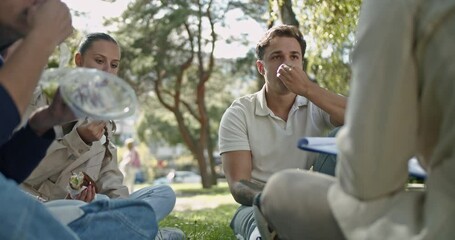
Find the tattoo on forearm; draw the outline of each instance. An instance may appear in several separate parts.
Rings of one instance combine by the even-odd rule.
[[[241,204],[249,206],[251,206],[255,195],[261,192],[264,186],[263,184],[256,183],[246,180],[241,180],[235,185],[234,189],[235,193],[234,196],[235,200]]]
[[[254,190],[259,192],[263,190],[264,184],[261,184],[246,180],[240,180],[240,184],[241,183],[249,187]]]

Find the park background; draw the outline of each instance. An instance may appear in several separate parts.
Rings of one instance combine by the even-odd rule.
[[[155,179],[164,179],[170,171],[189,171],[200,176],[198,182],[186,183],[183,179],[169,182],[178,195],[176,210],[160,225],[181,228],[187,235],[188,239],[235,239],[228,225],[237,205],[230,195],[222,170],[217,145],[219,122],[223,113],[235,98],[258,91],[264,83],[255,66],[255,44],[269,27],[284,23],[297,26],[302,32],[308,45],[304,60],[304,68],[311,79],[323,87],[348,97],[351,74],[349,65],[361,0],[141,0],[63,0],[71,9],[75,31],[66,41],[73,54],[85,34],[98,31],[110,33],[119,43],[122,53],[119,75],[134,88],[139,100],[139,110],[133,117],[117,121],[118,128],[114,141],[119,148],[118,156],[122,156],[124,139],[132,137],[136,140],[143,164],[136,188],[157,183]],[[57,49],[49,61],[48,68],[59,67],[59,53]]]

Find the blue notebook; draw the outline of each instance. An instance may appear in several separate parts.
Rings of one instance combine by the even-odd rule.
[[[303,137],[298,142],[298,148],[302,149],[302,150],[320,153],[330,154],[337,155],[338,151],[336,144],[336,138],[332,137]],[[421,167],[416,158],[411,158],[408,163],[408,167],[409,175],[417,178],[422,179],[426,178],[426,174],[425,170]]]

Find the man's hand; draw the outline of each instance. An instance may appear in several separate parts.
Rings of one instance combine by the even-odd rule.
[[[75,120],[76,118],[70,108],[66,105],[61,97],[59,89],[57,92],[52,102],[49,106],[41,108],[34,112],[30,118],[29,123],[32,130],[34,130],[37,135],[40,136],[50,129],[57,125],[61,125],[64,123]]]
[[[345,97],[334,93],[322,88],[317,84],[309,80],[308,76],[303,70],[301,66],[297,67],[289,66],[285,64],[281,64],[277,71],[277,76],[290,91],[298,95],[305,97],[330,115],[330,120],[333,125],[340,126],[344,124],[344,118],[347,101]]]
[[[30,33],[33,35],[40,35],[42,40],[53,44],[52,48],[59,44],[69,36],[73,31],[71,16],[69,9],[66,4],[58,0],[47,0],[45,1],[38,1],[34,6],[29,9],[30,13],[28,16],[28,21],[31,28]]]
[[[105,125],[106,126],[107,122],[103,121],[90,121],[92,122],[87,122],[77,127],[77,131],[82,140],[87,144],[90,144],[95,141],[99,141],[103,135],[105,130],[104,129]]]
[[[308,92],[309,88],[313,87],[314,84],[308,77],[301,67],[290,66],[285,64],[281,64],[277,71],[277,76],[290,91],[298,95],[307,97]]]

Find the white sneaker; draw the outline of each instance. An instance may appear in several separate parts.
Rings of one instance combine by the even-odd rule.
[[[164,228],[160,228],[155,238],[155,240],[185,240],[186,238],[186,237],[182,230],[181,230],[177,228],[166,227]]]
[[[249,240],[262,240],[258,227],[254,228],[254,229],[249,238]]]

